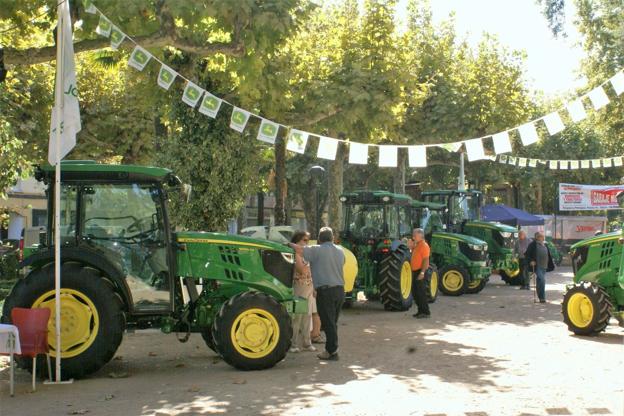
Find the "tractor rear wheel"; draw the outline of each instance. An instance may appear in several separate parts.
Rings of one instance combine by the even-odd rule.
[[[469,283],[468,274],[464,268],[458,265],[449,265],[442,268],[439,273],[440,277],[440,289],[445,295],[452,296],[460,296],[466,292]]]
[[[563,320],[567,325],[569,330],[577,335],[595,335],[605,329],[611,316],[611,311],[612,305],[607,294],[602,287],[594,283],[586,282],[581,282],[570,289],[565,293],[562,305]]]
[[[236,368],[243,370],[260,370],[272,367],[283,359],[290,347],[293,330],[290,317],[285,308],[271,297],[261,292],[244,292],[234,296],[223,304],[213,324],[212,330],[214,343],[216,350],[226,362]]]
[[[474,294],[478,293],[483,290],[483,289],[486,285],[487,281],[487,279],[481,279],[477,280],[472,280],[468,285],[468,289],[467,287],[466,293],[470,294]]]
[[[65,262],[61,268],[62,279],[61,296],[61,366],[63,379],[81,378],[98,370],[112,359],[121,342],[125,324],[125,319],[120,298],[114,291],[111,283],[103,277],[98,270],[73,262]],[[55,357],[58,351],[55,334],[55,304],[54,265],[50,265],[35,270],[17,282],[3,305],[3,321],[9,321],[12,307],[34,308],[47,308],[51,310],[51,316],[48,325],[48,340],[51,356]],[[18,364],[32,372],[32,359],[18,359]],[[40,356],[38,368],[45,369],[44,357]]]
[[[412,274],[410,262],[410,252],[406,245],[400,245],[398,248],[381,260],[379,270],[379,282],[380,298],[385,310],[394,311],[403,311],[407,310],[411,307],[413,302],[412,289]]]
[[[431,264],[426,274],[426,285],[428,298],[428,302],[433,304],[436,300],[439,292],[439,277],[437,268],[435,265]]]
[[[518,286],[523,284],[522,277],[520,271],[520,267],[517,259],[516,259],[512,268],[508,269],[504,269],[498,270],[498,272],[504,282],[512,286]]]

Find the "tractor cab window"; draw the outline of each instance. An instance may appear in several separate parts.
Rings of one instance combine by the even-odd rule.
[[[383,236],[388,237],[392,239],[399,239],[399,220],[398,207],[394,206],[387,206],[386,222],[386,226],[384,228],[384,232]]]
[[[77,187],[72,185],[62,184],[61,187],[60,215],[60,227],[61,245],[76,244],[76,216],[77,194]],[[53,217],[49,223],[53,224],[54,219]],[[54,228],[52,227],[49,232],[53,233]],[[50,209],[49,212],[52,214],[54,210]]]
[[[384,227],[384,210],[382,205],[369,205],[353,204],[348,207],[347,223],[345,229],[349,234],[356,238],[378,238],[383,233]]]
[[[399,210],[399,227],[400,237],[410,237],[412,232],[412,224],[410,218],[410,213],[407,207],[402,206],[398,208]]]
[[[155,309],[168,308],[170,303],[166,242],[160,188],[150,184],[95,184],[81,187],[82,203],[81,236],[84,241],[100,250],[123,270],[135,304],[136,309]]]

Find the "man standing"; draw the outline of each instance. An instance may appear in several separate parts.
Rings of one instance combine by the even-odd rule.
[[[322,227],[318,235],[318,245],[302,247],[290,244],[290,246],[298,252],[303,253],[304,259],[310,263],[313,283],[316,293],[317,310],[321,321],[322,328],[326,335],[325,351],[317,355],[320,360],[338,361],[338,343],[337,322],[344,300],[344,282],[343,269],[345,261],[345,256],[342,248],[333,243],[334,237],[332,229],[328,227]]]
[[[534,268],[537,277],[536,282],[536,287],[537,293],[540,303],[545,303],[545,276],[546,272],[554,271],[554,263],[550,252],[548,248],[545,244],[545,235],[541,232],[536,232],[534,241],[529,244],[526,253],[526,260],[530,266]]]
[[[528,247],[532,240],[527,238],[526,232],[524,230],[520,230],[518,235],[518,239],[515,245],[515,253],[517,257],[519,262],[521,285],[519,288],[520,289],[530,290],[530,282],[529,273],[528,269],[529,265],[526,260],[526,252]]]
[[[427,287],[425,278],[425,274],[429,266],[430,248],[424,238],[424,230],[416,227],[413,231],[409,245],[412,252],[411,259],[412,281],[412,292],[416,298],[417,312],[413,316],[419,319],[426,318],[430,318],[430,313],[427,292]]]

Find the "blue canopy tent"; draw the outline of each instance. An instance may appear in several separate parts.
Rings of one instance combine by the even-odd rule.
[[[544,225],[544,219],[531,214],[525,211],[507,206],[502,204],[491,204],[481,207],[481,216],[484,221],[494,221],[518,227],[519,226],[540,225]]]

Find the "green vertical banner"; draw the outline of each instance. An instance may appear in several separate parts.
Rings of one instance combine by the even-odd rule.
[[[111,31],[110,37],[111,43],[111,47],[112,49],[117,50],[126,37],[125,33],[124,33],[115,26],[113,24]]]
[[[230,124],[230,128],[231,128],[241,133],[243,132],[251,114],[247,111],[238,107],[234,107],[232,112]]]
[[[137,45],[131,54],[130,59],[129,57],[128,65],[140,71],[142,71],[150,60],[152,56],[148,51]]]
[[[192,82],[188,81],[183,94],[182,101],[188,105],[194,108],[197,104],[201,98],[203,94],[203,90],[198,86]]]
[[[257,138],[258,140],[272,144],[274,144],[279,130],[279,125],[271,121],[263,118],[258,132]]]
[[[199,109],[200,113],[204,114],[212,118],[216,118],[216,116],[220,108],[222,103],[221,99],[206,91]]]
[[[87,13],[92,14],[96,14],[97,10],[95,6],[94,5],[92,0],[84,0],[83,3],[84,8]]]

